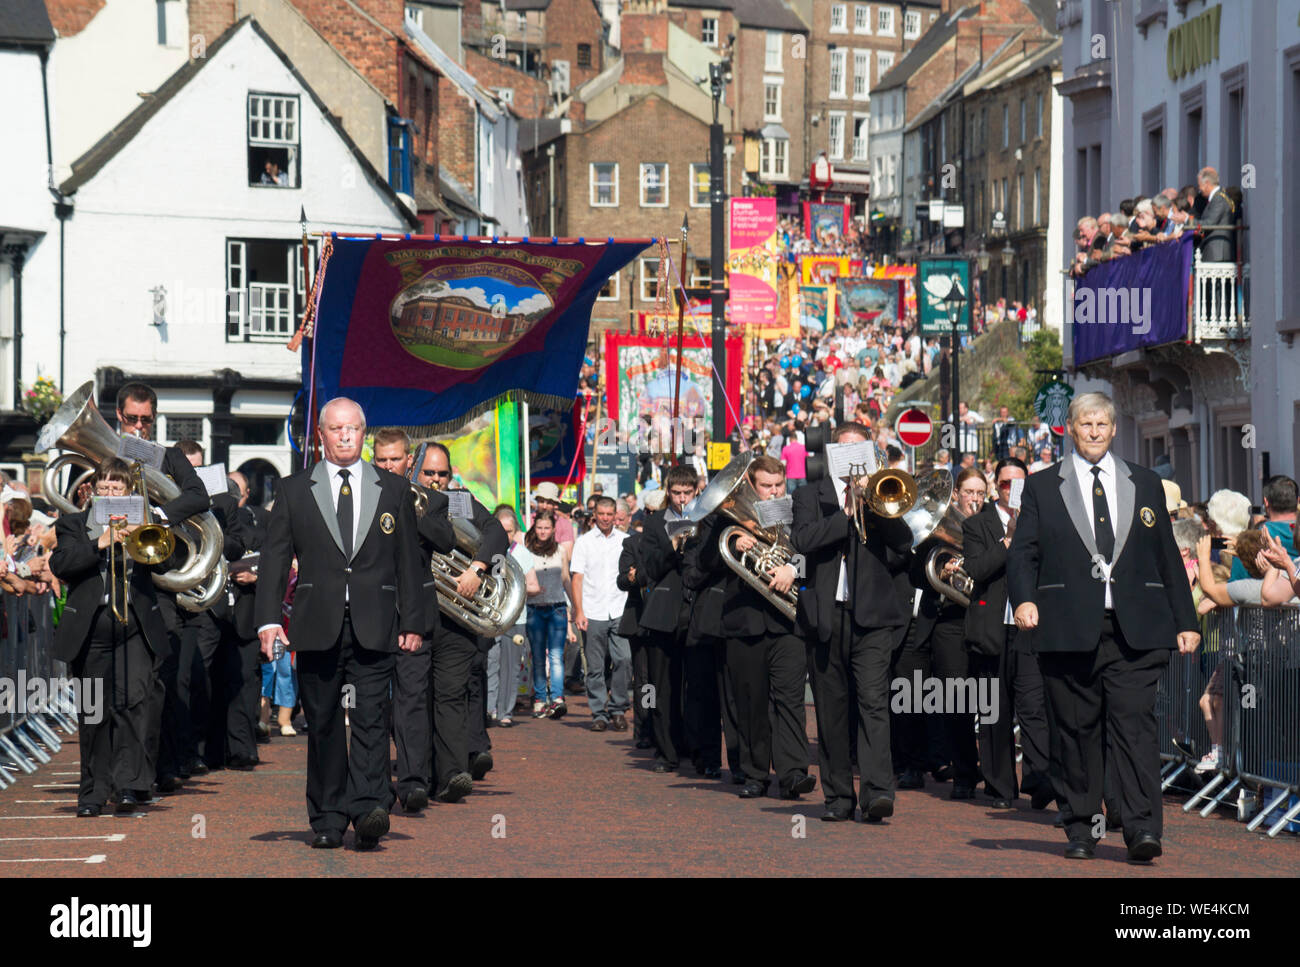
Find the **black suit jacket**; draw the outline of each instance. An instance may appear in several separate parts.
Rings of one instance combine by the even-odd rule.
[[[1007,600],[1007,567],[1008,549],[1003,542],[1005,532],[995,503],[989,501],[979,512],[968,517],[963,523],[963,568],[975,583],[965,621],[965,638],[971,650],[982,655],[1000,655],[1005,645],[1007,628],[1004,620]],[[1016,651],[1030,651],[1031,633],[1017,634]]]
[[[229,608],[229,618],[234,624],[236,634],[243,642],[257,638],[255,607],[257,583],[240,584],[231,577],[228,581],[227,587],[234,600],[233,608]],[[246,552],[259,552],[266,538],[269,515],[261,508],[246,505],[237,509],[236,513],[241,525]]]
[[[430,567],[432,552],[448,554],[455,547],[455,533],[448,515],[448,499],[445,493],[412,484],[420,490],[427,502],[424,514],[417,517],[417,530],[419,541],[422,582],[422,599],[424,604],[425,626],[422,630],[425,637],[433,637],[441,627],[440,614],[436,593],[436,584]]]
[[[628,594],[625,608],[617,630],[620,635],[630,638],[641,635],[640,618],[644,607],[647,584],[643,555],[641,549],[644,538],[644,534],[632,531],[622,544],[619,563],[619,574],[616,580],[616,586]],[[635,567],[635,578],[629,579],[628,574]]]
[[[165,449],[162,470],[182,491],[177,498],[160,505],[160,509],[166,516],[168,524],[175,524],[209,510],[210,504],[208,493],[190,461],[177,446]],[[147,469],[146,473],[151,474],[157,472]]]
[[[345,557],[324,460],[281,481],[261,555],[255,605],[257,627],[282,624],[281,606],[294,556],[299,561],[290,648],[297,651],[321,651],[331,649],[342,627],[345,600],[350,602],[353,628],[359,645],[372,651],[396,652],[398,632],[422,633],[426,625],[416,519],[407,480],[361,461],[354,465],[354,508],[358,532],[350,560]]]
[[[1033,645],[1038,653],[1090,651],[1098,646],[1104,614],[1105,584],[1093,576],[1096,544],[1091,531],[1092,507],[1084,507],[1070,454],[1057,464],[1027,478],[1021,509],[1007,562],[1008,587],[1014,609],[1027,600],[1036,604],[1040,618]],[[1115,616],[1128,643],[1135,649],[1175,648],[1177,632],[1200,630],[1182,560],[1174,539],[1160,479],[1152,471],[1116,458],[1118,514],[1116,518],[1111,587]]]
[[[697,592],[695,612],[701,616],[696,623],[700,630],[721,637],[750,638],[791,633],[794,624],[786,618],[754,588],[727,565],[723,559],[720,548],[721,533],[732,523],[729,519],[713,515],[706,522],[700,533],[700,539],[689,546],[685,554],[683,577],[686,586]]]
[[[59,517],[55,524],[56,544],[49,562],[50,570],[68,586],[66,602],[55,634],[53,656],[61,661],[72,662],[90,641],[93,619],[103,600],[108,581],[108,558],[106,550],[101,551],[96,543],[104,528],[89,521],[89,511]],[[128,602],[148,646],[155,656],[169,649],[166,627],[157,602],[157,595],[152,579],[154,568],[137,563],[125,556],[125,566],[129,569]]]
[[[1234,206],[1221,187],[1207,203],[1200,221],[1206,227],[1201,242],[1201,257],[1204,262],[1233,262],[1236,257],[1236,231],[1229,227],[1235,224]]]
[[[654,512],[647,517],[643,526],[642,552],[645,562],[646,577],[650,585],[639,623],[643,631],[674,633],[689,626],[692,598],[682,580],[682,570],[685,554],[691,540],[698,540],[698,536],[689,540],[681,551],[675,550],[667,534],[664,510]]]
[[[845,556],[850,585],[849,597],[855,622],[863,628],[905,627],[909,617],[902,608],[894,577],[906,568],[913,534],[902,518],[886,519],[868,513],[868,542],[864,545],[837,499],[833,480],[825,478],[794,492],[792,538],[796,550],[805,556],[805,579],[799,593],[799,618],[806,632],[816,634],[821,641],[830,641],[838,612],[836,597],[841,556]]]

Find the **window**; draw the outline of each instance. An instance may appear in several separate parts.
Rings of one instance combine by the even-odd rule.
[[[761,144],[760,173],[765,178],[788,178],[788,143],[785,139],[769,138],[763,140]]]
[[[1009,104],[1004,103],[1002,115],[1002,148],[1007,149],[1009,145],[1010,119],[1009,110]]]
[[[1036,168],[1034,173],[1033,192],[1033,225],[1042,225],[1042,212],[1041,208],[1042,190],[1042,168]]]
[[[230,444],[235,445],[279,446],[284,444],[283,436],[286,420],[279,418],[240,418],[232,420]]]
[[[919,12],[910,11],[905,14],[904,27],[904,37],[907,39],[913,39],[919,37],[921,30],[921,16]]]
[[[1165,182],[1165,107],[1162,103],[1159,107],[1145,113],[1142,118],[1144,137],[1142,167],[1142,183],[1146,185],[1157,186]]]
[[[592,65],[592,48],[591,44],[585,43],[579,43],[577,46],[576,63],[578,67],[590,68]]]
[[[413,195],[413,152],[412,139],[413,122],[409,119],[390,117],[388,121],[389,143],[389,184],[397,192]]]
[[[166,15],[166,5],[165,0],[156,0],[157,36],[157,41],[158,45],[165,46],[167,42]]]
[[[718,26],[718,18],[704,17],[701,22],[701,39],[703,43],[709,46],[717,46]]]
[[[1036,108],[1035,137],[1040,138],[1043,136],[1043,117],[1044,99],[1043,95],[1040,91],[1036,96]]]
[[[868,129],[869,117],[862,115],[854,115],[853,147],[853,159],[859,161],[868,160]]]
[[[656,258],[640,258],[639,262],[640,276],[640,298],[642,302],[654,302],[658,300],[659,286],[658,277],[660,260]]]
[[[871,50],[854,50],[854,57],[853,94],[854,99],[868,99],[870,91],[870,80]]]
[[[1018,173],[1016,180],[1016,225],[1019,230],[1025,228],[1024,215],[1024,177],[1023,173]]]
[[[589,171],[589,180],[590,206],[595,207],[617,207],[619,202],[618,163],[591,163]]]
[[[877,29],[877,33],[881,35],[890,36],[894,36],[894,10],[882,7],[878,9]]]
[[[764,85],[764,119],[770,121],[781,121],[781,95],[782,85],[778,82],[766,81]]]
[[[845,71],[847,56],[847,51],[843,49],[838,49],[830,52],[829,85],[829,96],[833,98],[843,98],[845,94]]]
[[[226,337],[228,342],[270,341],[283,340],[293,334],[296,316],[303,306],[312,280],[303,276],[301,243],[291,241],[227,239]],[[309,254],[309,260],[314,271],[315,260]],[[315,252],[317,243],[311,242],[311,252]]]
[[[1022,145],[1027,139],[1027,103],[1025,99],[1021,98],[1019,104],[1019,132],[1020,134],[1019,141]]]
[[[765,71],[782,71],[782,33],[775,31],[767,31],[765,35]]]
[[[247,103],[248,125],[248,164],[250,185],[294,188],[299,187],[299,96],[263,94],[249,92]]]
[[[858,4],[854,8],[854,32],[861,34],[871,34],[870,17],[870,5]]]
[[[690,206],[695,207],[707,207],[710,203],[710,175],[708,163],[691,163],[690,168]]]
[[[876,57],[878,77],[883,77],[894,65],[895,54],[891,52],[877,51]]]
[[[619,297],[619,289],[620,285],[619,281],[621,273],[616,271],[609,277],[597,296],[597,301],[618,301]]]
[[[174,442],[187,439],[199,442],[203,441],[204,418],[200,416],[185,416],[162,414],[164,425],[164,439],[168,442]]]
[[[711,261],[707,258],[697,258],[692,260],[690,280],[690,287],[695,288],[709,287],[711,283]]]
[[[1008,198],[1008,179],[1004,177],[1001,180],[1001,203],[1000,207],[1006,216],[1007,212]]]
[[[829,145],[828,156],[833,159],[844,159],[844,126],[845,116],[843,112],[828,112]]]
[[[668,165],[664,163],[641,163],[640,168],[640,203],[642,207],[667,207],[669,203],[668,184]]]
[[[835,33],[842,33],[847,32],[847,5],[840,3],[832,5],[830,9],[830,24],[829,31]]]
[[[524,31],[527,26],[527,17],[525,12],[516,12],[516,26],[519,31]]]

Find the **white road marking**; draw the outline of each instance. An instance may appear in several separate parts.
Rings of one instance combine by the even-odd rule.
[[[19,837],[0,837],[0,842],[38,841],[98,840],[113,842],[119,842],[125,839],[125,834],[121,833],[116,834],[79,836]]]
[[[5,860],[0,860],[0,863],[31,863],[54,862],[79,862],[89,864],[96,864],[103,863],[107,858],[105,854],[95,854],[85,857],[51,858],[32,858]]]

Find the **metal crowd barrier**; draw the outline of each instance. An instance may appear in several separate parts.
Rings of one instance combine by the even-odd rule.
[[[1252,831],[1269,821],[1268,836],[1275,837],[1300,815],[1300,608],[1241,607],[1216,609],[1203,620],[1203,646],[1192,656],[1173,655],[1159,688],[1156,707],[1162,758],[1162,788],[1167,789],[1181,779],[1196,780],[1194,767],[1201,753],[1210,749],[1209,734],[1199,702],[1218,664],[1223,666],[1223,738],[1218,766],[1193,793],[1183,808],[1186,813],[1199,806],[1202,817],[1225,805],[1235,805],[1241,820],[1251,804],[1263,803],[1246,827]],[[1237,791],[1238,803],[1228,800]]]
[[[16,596],[7,593],[0,595],[3,618],[0,622],[0,745],[0,790],[16,782],[18,772],[32,774],[62,748],[58,730],[70,736],[76,732],[76,701],[72,684],[68,681],[66,665],[53,658],[53,602],[50,594]]]

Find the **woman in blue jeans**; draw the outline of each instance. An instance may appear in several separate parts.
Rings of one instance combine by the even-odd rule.
[[[565,641],[577,639],[569,619],[567,603],[572,594],[567,550],[555,540],[555,518],[549,511],[537,514],[524,540],[525,547],[532,556],[532,566],[525,575],[528,600],[526,627],[532,655],[534,697],[533,710],[534,717],[560,718],[567,712],[563,689]]]

